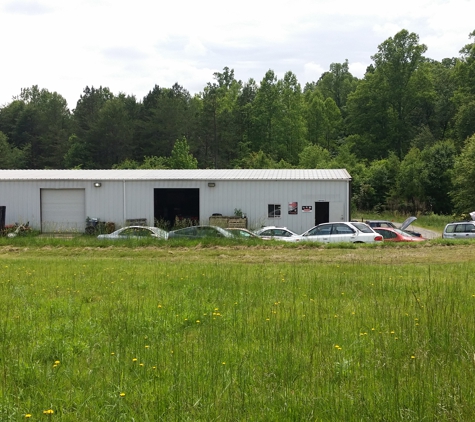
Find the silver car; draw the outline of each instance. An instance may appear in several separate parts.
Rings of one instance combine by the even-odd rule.
[[[381,242],[383,241],[383,237],[366,224],[359,222],[332,222],[328,223],[322,223],[310,229],[302,234],[302,240],[326,243],[348,242],[359,243],[368,243]]]
[[[272,240],[280,240],[290,242],[297,242],[301,240],[301,236],[297,234],[285,227],[266,226],[254,232],[256,235],[263,239]]]
[[[201,225],[199,226],[192,226],[180,229],[175,230],[168,233],[168,238],[196,239],[207,238],[233,238],[233,235],[229,232],[221,227],[208,225]]]
[[[128,226],[117,230],[112,233],[108,234],[102,234],[97,236],[98,239],[120,240],[121,239],[143,239],[147,238],[168,239],[168,233],[164,230],[157,227],[137,226]]]
[[[447,224],[444,229],[442,236],[442,238],[451,239],[460,239],[475,238],[475,221],[465,221],[461,222],[455,222]]]

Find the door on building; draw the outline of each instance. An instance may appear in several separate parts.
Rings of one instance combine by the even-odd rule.
[[[320,202],[315,202],[315,225],[316,225],[329,222],[329,202],[322,202],[318,201]]]
[[[175,226],[176,222],[180,222],[184,225],[198,224],[200,219],[199,210],[199,188],[156,188],[154,191],[154,217],[159,226],[164,226],[170,230]]]
[[[59,232],[84,232],[86,216],[85,213],[85,189],[41,189],[40,193],[41,199],[41,230],[44,233]]]

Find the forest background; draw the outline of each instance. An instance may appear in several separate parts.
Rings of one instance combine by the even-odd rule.
[[[359,80],[349,72],[348,61],[333,64],[316,82],[308,83],[302,88],[290,70],[280,79],[269,69],[258,84],[253,78],[245,82],[235,79],[233,69],[223,68],[198,94],[192,95],[177,83],[170,88],[154,86],[141,102],[134,95],[114,94],[106,87],[86,87],[72,111],[61,94],[36,86],[22,89],[20,94],[9,103],[0,107],[0,168],[8,169],[221,168],[346,168],[353,179],[353,206],[359,210],[462,215],[475,210],[475,41],[475,31],[468,35],[469,43],[461,48],[459,56],[436,61],[425,56],[428,47],[420,42],[417,34],[402,30],[379,45],[363,78]]]

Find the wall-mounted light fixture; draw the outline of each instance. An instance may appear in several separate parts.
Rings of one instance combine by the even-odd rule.
[[[215,187],[216,186],[215,182],[209,182],[208,185],[208,187]]]
[[[101,187],[102,183],[101,185],[101,182],[94,182],[93,186],[97,188],[100,187]]]

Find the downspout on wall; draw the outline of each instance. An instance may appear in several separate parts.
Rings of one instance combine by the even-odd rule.
[[[348,221],[351,221],[351,207],[352,189],[352,178],[350,178],[348,184]]]
[[[124,178],[123,180],[123,226],[125,225],[126,219],[126,182]]]

